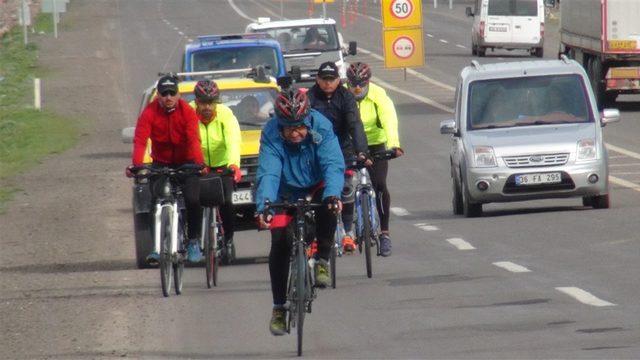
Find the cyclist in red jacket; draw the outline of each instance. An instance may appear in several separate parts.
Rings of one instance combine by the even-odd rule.
[[[142,166],[148,139],[151,139],[151,156],[153,160],[152,166],[164,166],[177,167],[187,163],[204,164],[199,134],[197,114],[190,105],[180,97],[177,78],[169,75],[161,77],[157,84],[157,97],[147,105],[138,119],[133,140],[134,147],[132,157],[133,166]],[[188,239],[191,239],[187,247],[189,261],[198,262],[202,257],[199,244],[201,209],[199,201],[199,180],[197,176],[186,176],[182,181],[182,188],[187,210]],[[147,260],[151,262],[159,261],[159,255],[155,252],[150,254]],[[154,189],[152,178],[150,188]]]

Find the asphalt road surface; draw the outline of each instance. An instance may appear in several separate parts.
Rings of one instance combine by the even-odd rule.
[[[483,218],[469,219],[452,215],[448,155],[449,139],[438,132],[439,121],[452,117],[453,91],[459,71],[471,61],[470,38],[471,19],[464,17],[464,4],[459,0],[450,11],[442,0],[436,10],[430,1],[423,2],[426,66],[407,73],[382,68],[379,1],[361,1],[344,9],[342,0],[328,6],[330,16],[337,20],[346,41],[357,40],[361,52],[354,58],[372,64],[376,79],[395,101],[400,119],[401,141],[407,156],[391,162],[393,256],[374,259],[374,278],[366,279],[363,255],[339,258],[337,289],[321,291],[305,324],[305,357],[320,358],[578,359],[633,358],[640,357],[640,279],[638,221],[640,210],[640,144],[634,139],[640,131],[640,97],[623,96],[618,103],[623,121],[605,128],[605,140],[610,144],[612,209],[598,210],[581,207],[581,199],[570,199],[486,205]],[[141,94],[160,70],[177,70],[183,45],[198,35],[242,32],[247,23],[259,16],[280,17],[280,0],[73,0],[63,18],[59,39],[41,39],[41,64],[50,71],[45,83],[45,106],[82,121],[83,138],[75,149],[42,160],[41,165],[16,179],[21,189],[0,221],[0,358],[275,358],[295,356],[295,335],[273,338],[267,329],[272,307],[266,260],[269,246],[268,234],[249,230],[236,233],[238,264],[221,268],[218,288],[206,289],[203,268],[186,269],[184,294],[162,298],[158,270],[135,270],[131,212],[130,180],[123,177],[131,147],[120,142],[119,129],[135,123]],[[310,8],[306,1],[284,0],[284,18],[307,17]],[[547,21],[545,57],[555,58],[557,46],[557,21]],[[495,51],[479,62],[531,60],[525,52]],[[322,14],[316,5],[313,16]]]

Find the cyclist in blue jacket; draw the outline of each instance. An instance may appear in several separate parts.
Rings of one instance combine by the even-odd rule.
[[[340,146],[330,121],[317,111],[311,110],[306,93],[296,89],[288,89],[280,93],[275,103],[275,116],[265,126],[261,135],[257,181],[256,200],[259,225],[263,228],[270,228],[272,238],[269,265],[274,306],[269,328],[273,335],[284,335],[286,331],[284,306],[286,302],[287,282],[289,267],[291,239],[287,239],[287,227],[293,218],[289,214],[281,213],[266,217],[263,213],[265,201],[280,202],[286,200],[292,202],[309,195],[313,196],[313,202],[322,202],[328,205],[315,211],[316,235],[318,242],[314,272],[317,286],[326,287],[330,282],[328,262],[337,223],[336,213],[340,212],[342,208],[340,197],[343,188],[345,166]]]

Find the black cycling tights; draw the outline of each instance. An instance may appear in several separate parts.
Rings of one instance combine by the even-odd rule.
[[[388,160],[376,160],[369,170],[371,181],[377,195],[377,208],[380,220],[380,226],[381,230],[386,232],[389,230],[390,206],[390,195],[387,187],[386,180],[388,172]],[[376,145],[369,146],[370,154],[386,150],[384,144]]]
[[[287,282],[289,270],[290,251],[292,240],[287,238],[287,234],[293,234],[293,227],[296,224],[292,221],[289,225],[289,230],[285,227],[272,229],[271,234],[272,238],[269,259],[269,266],[273,299],[274,305],[284,305],[286,302]],[[316,237],[318,240],[318,251],[316,255],[316,259],[320,258],[328,261],[332,245],[337,222],[336,216],[326,208],[315,209],[315,224]]]

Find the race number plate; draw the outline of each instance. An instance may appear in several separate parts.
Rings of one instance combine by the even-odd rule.
[[[251,190],[239,190],[241,191],[236,191],[232,193],[232,203],[235,204],[248,204],[253,203],[253,196]]]
[[[515,175],[515,182],[517,186],[522,186],[544,184],[550,184],[559,183],[562,181],[561,174],[562,173],[556,172],[552,173],[539,173],[531,174]]]

